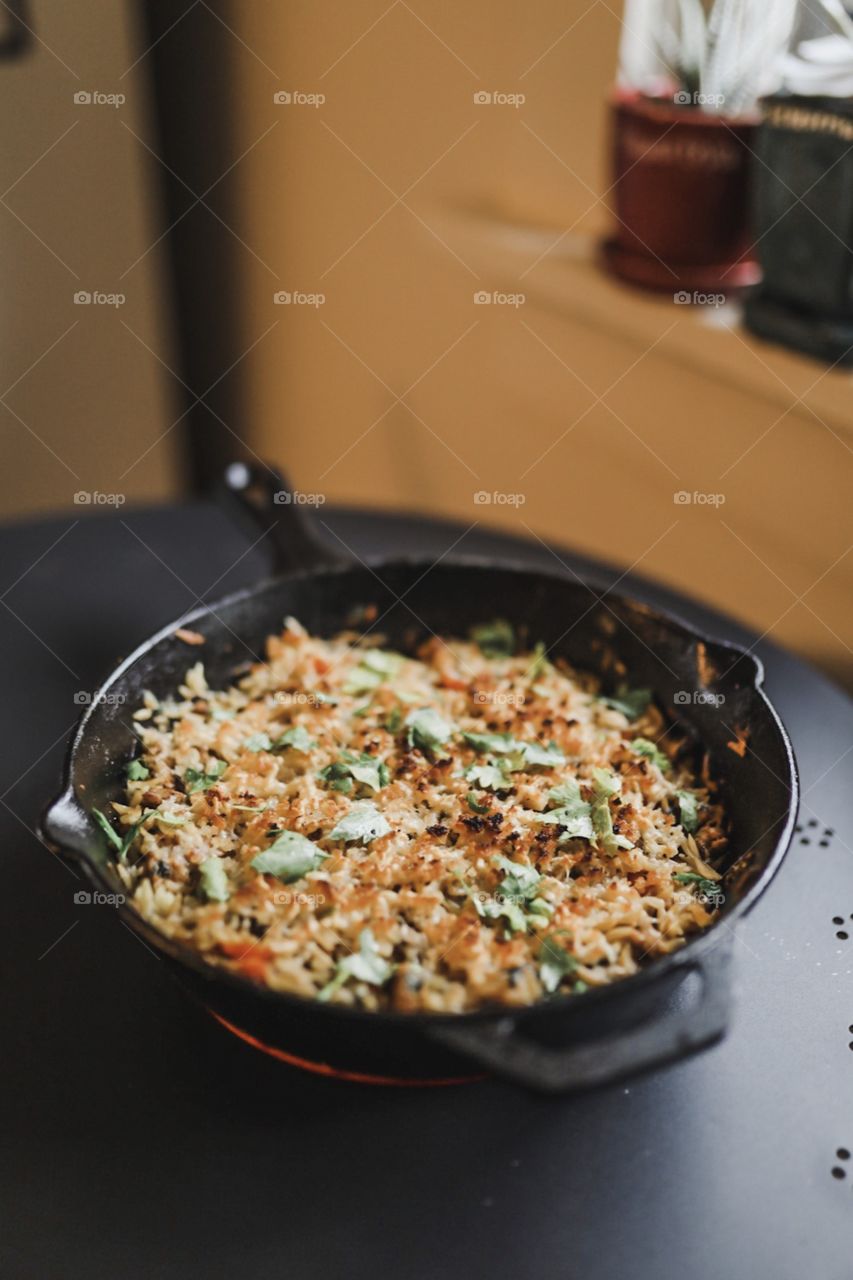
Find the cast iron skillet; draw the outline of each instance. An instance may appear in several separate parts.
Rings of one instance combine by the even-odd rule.
[[[126,903],[118,909],[122,920],[162,957],[202,1004],[244,1035],[287,1056],[324,1065],[356,1078],[417,1082],[470,1077],[483,1069],[547,1093],[593,1087],[660,1066],[713,1043],[725,1033],[730,1011],[729,961],[737,926],[776,874],[788,844],[796,815],[798,786],[792,749],[783,725],[761,688],[763,671],[757,659],[737,647],[701,636],[678,619],[616,594],[601,596],[587,583],[502,560],[388,558],[369,567],[321,545],[299,505],[275,500],[286,489],[280,477],[238,464],[229,469],[228,486],[254,520],[273,528],[279,575],[196,611],[179,622],[205,636],[204,647],[189,648],[170,625],[148,640],[115,670],[84,713],[68,750],[65,790],[44,815],[47,841],[81,868],[97,890],[114,893],[121,889],[103,838],[88,813],[120,795],[125,767],[137,746],[130,720],[145,688],[162,697],[173,692],[190,664],[202,658],[211,687],[230,681],[239,668],[263,653],[264,637],[280,630],[285,615],[294,615],[311,631],[326,637],[350,624],[354,610],[370,602],[378,607],[376,627],[394,647],[408,649],[431,632],[461,636],[475,623],[506,616],[531,643],[541,639],[580,668],[597,670],[611,689],[625,673],[632,685],[652,688],[661,707],[677,714],[708,753],[731,817],[733,852],[724,884],[726,903],[716,923],[678,951],[653,961],[634,977],[580,995],[554,997],[522,1010],[490,1009],[462,1015],[371,1013],[269,991],[206,961],[159,934]]]

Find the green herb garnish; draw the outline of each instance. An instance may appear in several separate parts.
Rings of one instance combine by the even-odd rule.
[[[477,799],[476,793],[472,791],[468,793],[466,798],[468,806],[473,812],[482,815],[490,812],[490,805],[487,803],[480,803]]]
[[[554,936],[549,936],[544,939],[539,950],[539,975],[542,985],[546,992],[553,993],[557,991],[564,977],[576,970],[579,966],[577,959],[554,941]],[[575,984],[575,990],[579,988],[581,984]]]
[[[465,731],[463,735],[464,740],[478,752],[482,753],[505,754],[518,749],[520,743],[512,735],[505,733],[482,733]]]
[[[454,726],[431,707],[426,707],[409,712],[405,719],[404,723],[408,731],[407,737],[409,746],[418,748],[426,754],[432,755],[441,747],[448,743],[454,732]]]
[[[624,684],[619,687],[615,695],[602,696],[599,700],[607,706],[621,712],[630,720],[635,720],[646,710],[652,698],[652,693],[650,689],[641,688],[632,690]]]
[[[553,768],[566,763],[565,756],[557,745],[553,741],[543,745],[538,742],[520,742],[516,750],[511,752],[506,758],[505,766],[509,772],[525,771],[538,768]]]
[[[576,778],[567,778],[548,792],[547,803],[549,808],[571,807],[581,803],[580,785]]]
[[[695,833],[699,825],[698,808],[698,800],[695,794],[686,790],[677,790],[676,795],[679,807],[680,825],[689,834]]]
[[[344,794],[349,794],[353,788],[353,779],[346,764],[342,762],[333,762],[319,771],[318,776],[330,790],[338,791]]]
[[[662,771],[667,771],[670,767],[669,758],[651,741],[642,737],[636,737],[630,744],[631,748],[638,754],[650,760]]]
[[[242,745],[244,749],[252,752],[267,751],[271,750],[271,741],[268,735],[262,732],[259,732],[252,735],[244,741]]]
[[[531,662],[527,672],[527,678],[532,682],[538,680],[547,670],[550,664],[547,658],[547,650],[544,642],[538,641],[534,648]]]
[[[363,802],[354,805],[347,814],[342,817],[329,835],[329,839],[342,840],[348,843],[361,841],[365,845],[373,840],[388,834],[392,829],[384,817],[371,802]]]
[[[504,877],[499,886],[499,892],[510,900],[524,904],[535,898],[542,878],[534,867],[514,862],[498,853],[492,859],[493,864],[505,873]]]
[[[230,895],[230,890],[227,875],[221,859],[212,856],[199,865],[199,888],[202,896],[206,901],[226,902]]]
[[[305,754],[314,748],[314,743],[304,726],[294,726],[284,731],[272,744],[271,748],[274,752],[292,749]]]
[[[350,674],[344,686],[344,692],[353,695],[371,692],[397,673],[403,661],[402,655],[377,650],[366,650],[358,665]]]
[[[719,900],[724,896],[720,883],[698,873],[690,872],[680,872],[675,874],[675,879],[681,883],[694,885],[699,895],[708,898]]]
[[[150,772],[141,759],[136,759],[129,762],[126,768],[126,776],[129,781],[134,781],[147,780],[150,776]]]
[[[384,721],[383,726],[385,730],[393,735],[399,732],[403,722],[402,712],[399,706],[392,709]]]
[[[581,800],[579,793],[577,797],[572,797],[569,803],[564,804],[545,813],[534,813],[536,820],[543,824],[559,826],[565,829],[560,837],[560,844],[574,838],[592,839],[594,834],[590,804]]]
[[[348,955],[338,962],[334,977],[317,995],[318,1000],[326,1002],[351,978],[376,986],[382,986],[392,975],[394,968],[379,955],[372,931],[367,927],[359,934],[359,952]]]
[[[207,772],[193,768],[188,768],[183,776],[187,795],[208,789],[216,783],[225,771],[227,767],[227,762],[216,760]]]
[[[477,644],[483,654],[488,657],[504,657],[511,656],[515,650],[515,633],[513,627],[508,621],[501,619],[497,619],[471,628],[469,634],[472,641]]]
[[[591,814],[591,806],[581,798],[579,782],[575,779],[569,778],[550,790],[546,801],[551,807],[547,813],[536,813],[535,817],[541,823],[557,825],[566,828],[560,838],[561,844],[572,838],[592,839],[593,833]]]
[[[615,854],[619,848],[632,848],[631,843],[623,836],[614,833],[609,802],[611,797],[619,794],[621,787],[621,778],[608,770],[597,768],[593,770],[594,785],[591,806],[591,818],[597,844],[609,854]]]
[[[520,740],[507,733],[491,733],[463,732],[463,739],[479,753],[488,753],[508,757],[504,766],[509,773],[540,767],[552,768],[565,763],[565,756],[555,743],[544,744]]]
[[[456,876],[481,919],[492,921],[502,920],[510,933],[525,933],[529,927],[544,926],[553,910],[551,904],[536,895],[541,878],[534,868],[514,863],[501,855],[497,855],[491,861],[506,873],[493,897],[471,889],[460,873],[456,872]]]
[[[310,840],[296,832],[286,830],[278,834],[273,844],[253,858],[250,865],[259,872],[273,875],[284,883],[290,883],[301,878],[309,872],[318,869],[327,855]]]
[[[347,794],[352,790],[353,780],[373,791],[377,791],[387,785],[390,777],[387,765],[383,761],[364,753],[358,755],[344,750],[338,761],[333,762],[320,771],[319,775],[330,788]]]
[[[475,895],[473,899],[476,911],[481,918],[496,921],[503,918],[510,933],[524,933],[527,929],[527,919],[521,907],[516,903],[509,900],[504,901],[484,900]]]
[[[122,834],[114,828],[105,814],[99,808],[93,808],[92,814],[96,822],[103,832],[111,846],[116,850],[118,861],[123,862],[140,831],[144,823],[156,813],[157,809],[151,809],[147,811],[129,828]]]
[[[471,784],[482,789],[496,791],[506,788],[507,780],[504,774],[496,765],[480,765],[474,764],[465,769],[464,776]]]
[[[187,820],[189,815],[185,813],[164,812],[161,808],[153,811],[158,823],[174,827],[183,825]]]

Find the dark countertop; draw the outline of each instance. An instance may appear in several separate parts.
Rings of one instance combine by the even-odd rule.
[[[17,525],[0,530],[4,733],[0,754],[4,921],[2,1100],[4,1230],[0,1242],[0,1272],[13,1280],[190,1279],[285,1274],[297,1280],[368,1280],[389,1272],[414,1280],[479,1276],[655,1277],[848,1280],[853,1272],[853,1162],[835,1154],[853,1147],[853,874],[850,785],[853,715],[846,697],[804,664],[760,641],[768,688],[791,732],[803,782],[802,829],[778,878],[744,926],[735,947],[737,1004],[731,1032],[721,1046],[645,1079],[572,1099],[535,1098],[496,1081],[445,1089],[379,1089],[322,1080],[274,1062],[224,1033],[177,988],[158,961],[104,906],[75,904],[75,875],[40,844],[33,831],[39,810],[58,788],[63,748],[85,694],[141,639],[206,596],[212,599],[267,573],[263,546],[252,548],[212,504]],[[362,555],[411,550],[442,554],[462,530],[441,523],[333,512],[324,518]],[[634,578],[620,585],[727,639],[749,642],[749,634],[730,621]],[[554,566],[547,549],[476,531],[462,538],[458,551],[503,550]],[[579,573],[593,566],[560,552]]]

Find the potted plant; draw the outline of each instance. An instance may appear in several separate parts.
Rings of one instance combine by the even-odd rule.
[[[810,0],[797,19],[789,54],[782,62],[782,88],[762,103],[763,117],[756,142],[759,160],[755,186],[755,237],[764,280],[746,301],[745,322],[755,333],[838,364],[853,365],[853,21],[840,0]]]
[[[793,19],[795,0],[763,0],[762,4],[731,0],[626,0],[617,87],[612,98],[612,202],[616,226],[604,245],[604,262],[615,274],[635,284],[668,292],[717,291],[754,283],[759,276],[749,233],[750,176],[760,96],[773,88],[780,56],[786,47]]]

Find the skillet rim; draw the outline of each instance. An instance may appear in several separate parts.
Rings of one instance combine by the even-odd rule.
[[[752,910],[780,869],[789,848],[799,807],[800,785],[796,759],[785,723],[764,689],[764,664],[751,650],[700,631],[675,612],[609,588],[599,583],[601,596],[642,610],[691,640],[732,655],[734,661],[747,657],[754,668],[749,686],[757,695],[780,741],[788,770],[788,779],[778,779],[788,791],[788,803],[774,849],[758,877],[732,909],[674,951],[657,957],[633,974],[581,993],[582,1007],[578,995],[547,996],[527,1006],[492,1005],[458,1013],[420,1011],[408,1014],[386,1008],[374,1011],[337,1004],[322,1007],[337,1016],[424,1028],[506,1020],[517,1023],[545,1012],[594,1007],[592,1003],[650,986],[668,973],[699,968],[706,953],[734,943],[734,926]],[[108,892],[115,892],[103,869],[88,856],[75,852],[63,853],[63,844],[53,839],[46,823],[55,808],[67,802],[91,821],[91,814],[77,794],[73,776],[77,752],[83,742],[90,722],[105,694],[141,660],[180,628],[271,590],[281,584],[401,567],[434,571],[449,568],[495,570],[544,577],[562,585],[596,592],[595,573],[582,575],[533,566],[518,558],[458,554],[440,560],[414,555],[368,557],[348,563],[333,563],[275,573],[179,616],[142,641],[106,677],[83,712],[65,750],[61,791],[47,806],[38,825],[47,845],[79,866],[89,881]],[[179,966],[186,967],[213,984],[220,983],[250,997],[298,1008],[318,1008],[316,1000],[289,992],[275,990],[206,960],[201,954],[161,933],[126,901],[116,907],[117,915],[135,932]],[[721,924],[727,923],[729,939],[719,936]]]

